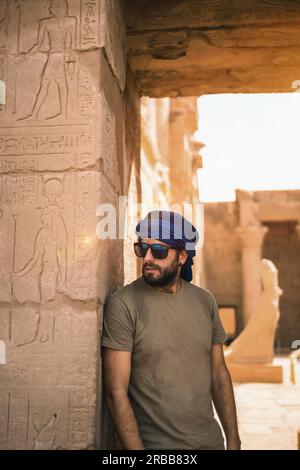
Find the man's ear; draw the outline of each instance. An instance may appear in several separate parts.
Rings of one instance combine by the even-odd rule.
[[[179,265],[181,265],[181,266],[185,263],[188,256],[188,255],[186,250],[181,250],[179,253]]]

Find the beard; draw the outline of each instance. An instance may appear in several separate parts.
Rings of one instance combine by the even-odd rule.
[[[152,263],[147,263],[143,265],[142,270],[143,277],[145,281],[150,285],[160,287],[165,287],[171,285],[175,280],[177,276],[178,270],[178,261],[176,258],[169,267],[163,268]],[[147,272],[146,267],[155,269],[158,271],[155,273],[151,272]]]

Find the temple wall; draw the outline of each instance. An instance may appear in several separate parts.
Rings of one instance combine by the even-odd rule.
[[[235,231],[238,224],[238,209],[236,203],[232,202],[218,203],[205,203],[205,233],[204,254],[206,278],[207,288],[213,292],[216,298],[219,307],[235,307],[239,325],[241,328],[242,316],[242,292],[243,288],[242,283],[241,250],[239,239]]]

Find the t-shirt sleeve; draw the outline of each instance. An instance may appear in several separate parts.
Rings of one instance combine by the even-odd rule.
[[[133,348],[134,326],[132,318],[126,305],[122,300],[115,296],[111,295],[108,299],[104,308],[103,323],[103,330],[101,340],[101,345],[113,349],[132,352]]]
[[[211,305],[211,312],[213,324],[212,340],[212,344],[222,344],[226,341],[227,337],[227,335],[225,331],[220,318],[218,306],[215,299],[213,295],[211,295],[212,304]]]

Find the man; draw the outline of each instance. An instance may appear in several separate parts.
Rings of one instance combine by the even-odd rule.
[[[240,449],[240,444],[231,379],[224,360],[222,345],[227,338],[220,321],[216,301],[210,292],[191,283],[193,258],[198,237],[195,227],[179,214],[166,211],[152,211],[137,226],[138,241],[134,246],[136,255],[143,259],[142,276],[110,296],[106,305],[102,340],[105,390],[107,402],[113,419],[125,449],[225,449],[221,430],[213,415],[212,399],[226,434],[227,449]]]

